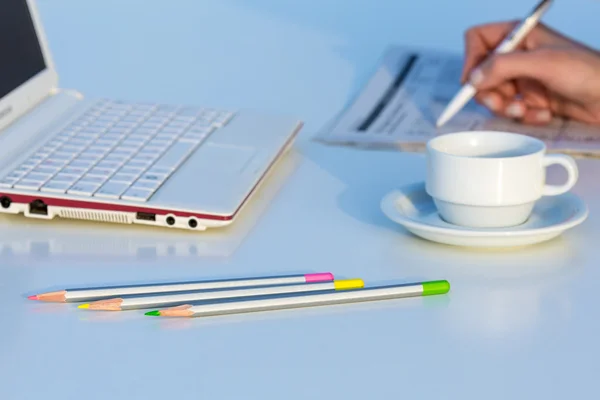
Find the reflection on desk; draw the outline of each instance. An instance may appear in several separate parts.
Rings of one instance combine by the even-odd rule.
[[[100,257],[129,256],[147,260],[162,257],[227,257],[232,255],[252,230],[300,162],[300,156],[293,148],[278,164],[262,184],[242,211],[237,222],[227,227],[212,229],[201,232],[192,232],[163,228],[146,227],[135,225],[118,225],[95,222],[57,219],[50,221],[42,221],[4,214],[0,215],[0,258],[15,257],[23,257],[41,259],[57,256],[93,258]]]
[[[411,242],[413,253],[408,257],[401,247],[392,247],[388,258],[397,260],[405,277],[421,276],[424,269],[433,276],[443,276],[453,283],[449,307],[453,311],[445,315],[445,324],[456,336],[478,341],[501,341],[511,337],[513,344],[525,340],[549,323],[559,325],[571,318],[570,307],[572,292],[569,287],[583,271],[582,249],[576,238],[560,237],[549,242],[533,246],[503,250],[477,250],[456,248],[451,246],[439,246],[417,238]],[[547,310],[558,310],[547,320]]]

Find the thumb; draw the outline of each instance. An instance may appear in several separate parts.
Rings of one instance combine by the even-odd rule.
[[[556,54],[552,51],[548,49],[539,49],[530,51],[517,51],[509,53],[499,54],[493,55],[485,61],[470,74],[470,82],[476,89],[481,90],[490,89],[496,87],[504,82],[513,80],[526,78],[535,80],[547,87],[552,85],[552,80],[556,75],[551,72],[557,65],[555,64],[557,60]]]

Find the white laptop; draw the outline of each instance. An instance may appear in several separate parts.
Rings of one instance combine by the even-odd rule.
[[[85,99],[77,93],[58,89],[58,79],[33,0],[2,0],[0,15],[0,212],[50,220],[58,217],[130,224],[134,223],[197,230],[227,225],[234,220],[259,184],[291,145],[294,138],[302,126],[302,122],[292,118],[249,111],[235,111],[186,106],[122,102],[103,99]]]

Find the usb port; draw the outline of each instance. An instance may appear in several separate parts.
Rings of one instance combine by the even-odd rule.
[[[156,214],[153,213],[137,212],[136,217],[136,219],[140,220],[151,221],[156,221]]]

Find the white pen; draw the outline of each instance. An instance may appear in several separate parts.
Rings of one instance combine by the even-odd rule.
[[[550,7],[553,0],[542,0],[533,10],[526,19],[516,26],[494,51],[493,54],[507,53],[515,49],[524,38],[537,25],[544,14]],[[436,126],[440,127],[446,123],[468,103],[475,94],[476,90],[471,84],[467,83],[461,89],[455,96],[448,105],[437,120]]]

